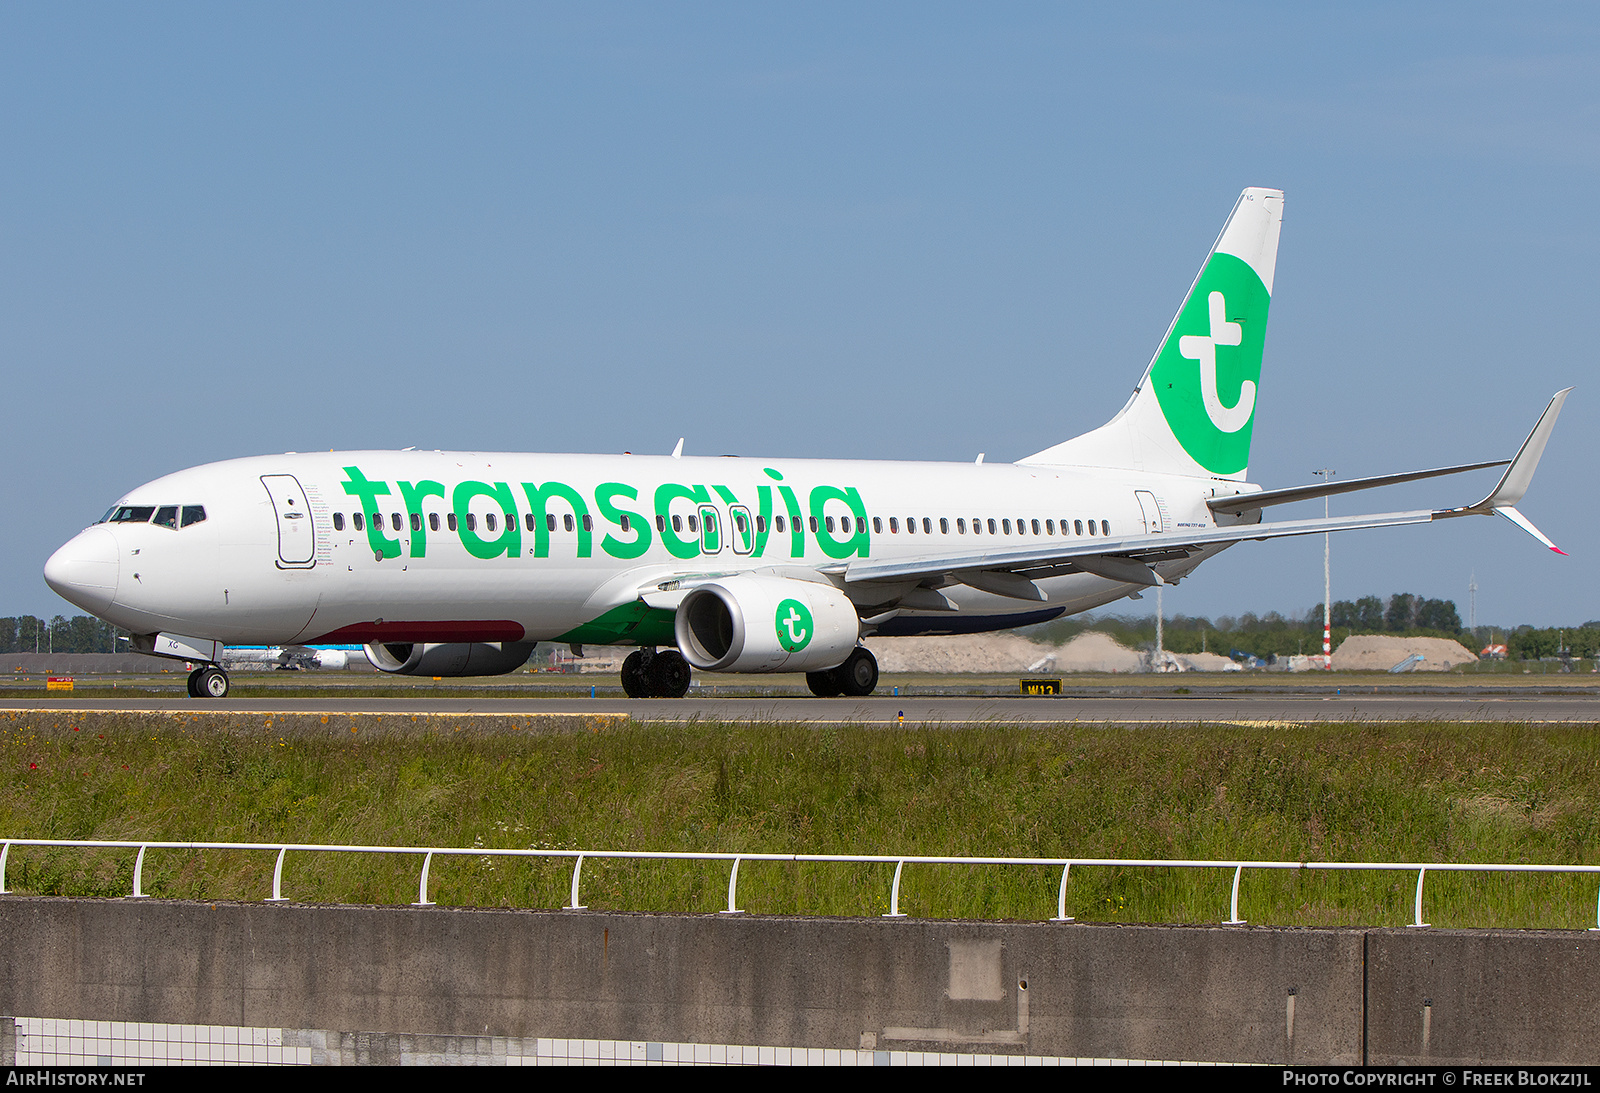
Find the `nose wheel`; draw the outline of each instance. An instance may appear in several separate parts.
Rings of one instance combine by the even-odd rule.
[[[621,672],[621,681],[625,692],[629,697],[640,698],[656,697],[681,698],[688,690],[692,675],[691,666],[675,648],[658,653],[652,649],[641,649],[632,653],[625,659]]]
[[[218,699],[226,697],[229,691],[230,683],[227,673],[219,667],[212,665],[197,669],[189,675],[187,683],[189,696],[196,698],[211,698]]]

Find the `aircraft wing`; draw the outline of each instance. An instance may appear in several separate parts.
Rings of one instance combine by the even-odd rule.
[[[845,583],[911,581],[931,586],[954,582],[1021,599],[1043,600],[1045,596],[1034,580],[1080,571],[1131,584],[1154,586],[1165,583],[1153,566],[1161,562],[1186,558],[1207,548],[1245,541],[1424,523],[1466,515],[1501,514],[1557,552],[1563,553],[1514,507],[1526,491],[1570,388],[1556,393],[1493,491],[1477,504],[1450,509],[1397,512],[1305,520],[1261,522],[1115,538],[1079,539],[1066,543],[976,551],[965,554],[934,554],[888,560],[852,560],[841,571]],[[1340,483],[1340,493],[1469,469],[1462,467]],[[1288,496],[1301,490],[1275,491],[1270,504],[1305,498]],[[1501,465],[1507,461],[1494,461],[1473,467]],[[1243,495],[1255,501],[1262,495]]]
[[[1186,558],[1210,546],[1244,541],[1431,522],[1437,515],[1433,509],[1298,521],[1267,522],[1184,532],[1092,539],[1034,547],[990,550],[961,555],[939,554],[879,561],[851,561],[843,570],[846,583],[947,577],[995,592],[989,585],[1009,582],[984,580],[989,574],[1003,574],[1032,579],[1082,571],[1125,582],[1153,586],[1164,583],[1151,566],[1162,561]],[[1034,594],[1017,598],[1043,599],[1043,593],[1034,588]]]

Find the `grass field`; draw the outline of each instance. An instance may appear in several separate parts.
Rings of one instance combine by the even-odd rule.
[[[1591,727],[1415,724],[1304,727],[805,727],[785,724],[656,726],[601,719],[478,716],[67,714],[43,712],[0,716],[0,837],[172,840],[799,853],[1600,864],[1600,735]],[[1240,912],[1254,924],[1399,925],[1410,921],[1414,873],[1245,873]],[[1596,878],[1433,874],[1426,885],[1425,916],[1437,926],[1587,927],[1595,924]],[[1226,916],[1231,870],[1076,868],[1067,912],[1087,921],[1216,923]],[[1044,919],[1055,913],[1056,868],[914,866],[903,877],[900,909],[921,917]],[[751,913],[878,914],[887,909],[893,865],[744,864],[739,903]],[[584,866],[584,903],[594,908],[707,912],[726,906],[727,865],[590,861]],[[556,907],[565,904],[571,864],[474,857],[434,859],[429,894],[446,905]],[[416,898],[418,858],[290,854],[284,894],[311,902],[408,903]],[[270,893],[272,853],[151,851],[143,871],[145,892],[170,899],[261,899]],[[16,893],[121,896],[131,891],[132,852],[12,849],[5,882]]]

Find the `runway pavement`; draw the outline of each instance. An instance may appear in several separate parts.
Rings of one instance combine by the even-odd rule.
[[[439,698],[430,696],[191,699],[181,697],[0,699],[0,712],[54,711],[132,711],[198,714],[348,714],[539,717],[600,717],[641,722],[767,722],[837,724],[964,724],[989,722],[1022,725],[1078,723],[1142,725],[1350,723],[1411,721],[1600,724],[1600,695],[1493,693],[1387,693],[1348,695],[1320,693],[1260,692],[1213,695],[1067,695],[1055,697],[873,697],[862,699],[714,697],[695,695],[676,700],[638,700],[602,696],[594,698],[500,697]]]

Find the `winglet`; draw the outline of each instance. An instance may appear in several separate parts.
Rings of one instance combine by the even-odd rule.
[[[1551,550],[1564,556],[1569,555],[1558,547],[1513,506],[1506,505],[1498,507],[1493,510],[1532,535]]]
[[[1569,387],[1556,393],[1492,492],[1476,505],[1470,507],[1475,510],[1484,511],[1511,508],[1522,499],[1530,483],[1566,398],[1573,388]]]
[[[1477,504],[1461,508],[1434,512],[1435,518],[1498,513],[1530,534],[1554,552],[1567,555],[1515,508],[1527,491],[1566,398],[1572,389],[1568,387],[1556,393],[1493,490]]]

